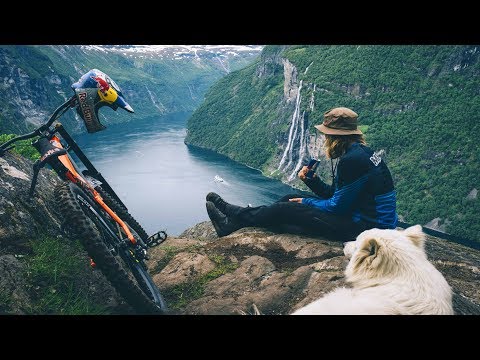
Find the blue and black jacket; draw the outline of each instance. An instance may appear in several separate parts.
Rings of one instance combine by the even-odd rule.
[[[319,198],[304,198],[301,203],[338,215],[350,216],[354,222],[365,228],[374,228],[393,229],[397,226],[398,217],[396,211],[396,193],[390,171],[384,161],[368,147],[359,143],[353,143],[339,160],[337,168],[337,173],[331,186],[327,185],[316,176],[311,179],[306,179],[305,183]]]

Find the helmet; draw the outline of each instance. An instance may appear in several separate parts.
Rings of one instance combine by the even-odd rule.
[[[118,107],[120,107],[131,113],[135,113],[133,109],[125,100],[120,88],[108,75],[97,69],[92,69],[81,77],[78,81],[71,86],[74,91],[78,101],[76,109],[79,116],[82,118],[89,133],[97,132],[106,128],[100,122],[97,110],[106,105],[116,111]]]

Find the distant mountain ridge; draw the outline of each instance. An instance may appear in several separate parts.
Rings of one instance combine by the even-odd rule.
[[[256,45],[101,45],[82,45],[81,48],[90,51],[97,51],[117,53],[121,53],[125,56],[139,57],[154,56],[165,58],[198,57],[211,57],[228,58],[234,56],[246,56],[251,55],[256,57],[264,46]]]
[[[135,110],[135,114],[131,115],[119,110],[115,112],[109,109],[100,111],[100,116],[105,124],[131,121],[140,118],[154,117],[175,113],[190,113],[201,103],[205,92],[213,82],[232,71],[248,65],[260,53],[262,46],[181,45],[177,46],[167,45],[156,46],[134,45],[51,45],[39,45],[35,46],[0,46],[0,133],[17,133],[24,132],[44,121],[65,99],[73,94],[70,87],[82,74],[92,68],[97,68],[107,73],[120,85],[128,101]],[[74,112],[69,112],[62,121],[74,132],[84,131],[79,119],[74,117]]]

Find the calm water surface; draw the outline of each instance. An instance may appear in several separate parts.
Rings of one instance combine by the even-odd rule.
[[[185,123],[188,113],[154,120],[143,120],[128,124],[113,125],[98,133],[81,135],[73,137],[91,161],[107,180],[128,208],[131,214],[139,221],[149,234],[165,229],[169,235],[178,235],[187,228],[197,223],[208,219],[205,207],[205,197],[208,192],[215,191],[231,203],[245,206],[250,203],[254,206],[272,203],[283,195],[296,190],[280,182],[264,177],[260,172],[239,164],[213,152],[186,146],[183,141],[186,135]],[[214,181],[217,174],[224,182]]]

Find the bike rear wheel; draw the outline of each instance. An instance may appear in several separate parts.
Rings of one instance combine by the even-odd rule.
[[[162,297],[150,276],[143,261],[136,257],[132,247],[126,246],[117,246],[119,240],[114,223],[108,214],[93,200],[91,195],[84,191],[78,186],[70,182],[66,182],[57,186],[56,195],[59,209],[63,215],[66,223],[80,240],[90,257],[123,298],[139,313],[165,313],[167,309]],[[140,238],[127,221],[125,221],[136,238]]]

